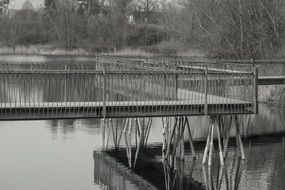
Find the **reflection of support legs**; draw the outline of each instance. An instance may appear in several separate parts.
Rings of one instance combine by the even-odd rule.
[[[228,176],[227,167],[225,163],[227,156],[229,139],[230,137],[230,130],[232,123],[232,117],[231,115],[228,119],[226,116],[220,116],[219,119],[219,123],[221,130],[222,128],[223,144],[223,153],[222,155],[224,164],[222,165],[221,166],[219,173],[217,185],[217,189],[219,190],[221,187],[223,176],[225,176],[226,185],[226,189],[229,189],[229,181]]]
[[[126,120],[123,132],[124,134],[125,144],[126,148],[126,152],[128,160],[129,166],[131,168],[135,167],[139,154],[141,148],[145,148],[147,146],[148,138],[150,133],[150,129],[152,124],[152,120],[151,118],[147,120],[145,119],[139,119],[141,118],[133,119],[131,118]],[[133,159],[132,152],[132,138],[135,138],[135,154]]]
[[[185,173],[185,162],[177,159],[174,160],[174,167],[172,166],[170,157],[166,158],[168,159],[163,160],[164,175],[165,181],[165,188],[166,190],[179,189],[184,189],[184,185]],[[189,177],[192,175],[192,171],[191,174]]]
[[[162,118],[163,132],[162,131],[163,139],[162,154],[163,160],[165,160],[169,158],[170,155],[172,157],[172,161],[173,163],[174,159],[184,160],[185,155],[184,136],[186,127],[189,135],[189,139],[188,139],[192,154],[194,160],[196,157],[196,155],[192,136],[188,119],[187,117],[177,117],[175,118]],[[172,121],[174,120],[173,127],[172,125]]]
[[[119,150],[118,149],[120,145],[121,137],[123,132],[122,129],[119,133],[119,128],[120,128],[118,123],[116,119],[115,126],[114,123],[114,119],[101,119],[101,123],[103,147],[104,150],[108,149],[110,141],[111,140],[113,139],[113,144],[115,148],[115,150]],[[112,138],[111,136],[112,134]]]
[[[120,127],[121,128],[118,119],[115,119],[115,125],[114,126],[114,122],[112,119],[111,122],[111,126],[113,137],[113,139],[115,150],[118,150],[120,146],[122,134],[123,134],[123,132],[122,128],[119,132]],[[123,120],[123,127],[125,124],[126,120]]]
[[[214,128],[215,124],[214,125],[215,118],[211,118],[211,125],[209,128],[206,144],[205,150],[204,151],[202,163],[204,179],[205,181],[206,189],[213,189],[212,171],[212,161],[213,143]],[[206,163],[208,166],[208,171],[207,173],[206,167]],[[207,125],[208,123],[208,117],[207,119]]]
[[[106,127],[106,119],[101,119],[101,125],[100,123],[101,127],[102,135],[103,147],[104,151],[106,147],[105,148],[106,141],[105,143],[106,133],[105,135],[106,131],[105,133]]]
[[[169,172],[170,168],[169,163],[165,161],[163,161],[164,174],[165,182],[165,188],[166,190],[170,190],[171,184],[171,179],[172,179],[170,175],[170,170]]]
[[[209,128],[209,131],[203,157],[203,171],[206,187],[206,189],[220,189],[222,184],[223,176],[225,176],[226,183],[227,189],[231,183],[228,178],[227,166],[225,162],[227,158],[228,147],[230,135],[230,131],[232,124],[233,118],[236,129],[236,135],[237,149],[240,153],[242,161],[245,157],[243,145],[240,132],[240,124],[237,116],[216,116],[211,118],[211,124]],[[212,160],[214,148],[213,143],[213,137],[217,138],[219,153],[219,162],[220,168],[217,175],[217,183],[215,186],[212,176]],[[239,186],[241,172],[238,172],[235,183],[235,188]],[[208,167],[208,172],[206,172],[206,167]],[[216,136],[214,135],[216,130]],[[238,167],[239,169],[239,164]]]
[[[235,180],[234,190],[237,190],[239,186],[241,178],[242,170],[241,164],[243,164],[240,162],[244,162],[239,158],[238,159],[236,171]]]
[[[224,173],[227,186],[227,189],[229,189],[228,186],[227,166],[225,165],[225,161],[227,156],[227,152],[229,140],[230,134],[230,129],[232,121],[232,117],[231,116],[228,120],[226,117],[219,116],[219,125],[222,132],[223,140],[223,151],[220,143],[220,139],[219,140],[219,145],[220,155],[219,153],[220,159],[221,167],[218,174],[217,189],[220,190],[223,177]],[[218,138],[220,138],[219,135],[218,134]],[[222,154],[221,152],[222,151]]]
[[[208,178],[208,176],[206,172],[206,167],[203,163],[202,167],[204,179],[205,183],[206,189],[207,190],[209,189]]]

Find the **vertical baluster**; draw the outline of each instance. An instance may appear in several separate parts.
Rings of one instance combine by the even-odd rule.
[[[3,111],[5,108],[3,102],[5,102],[4,96],[5,92],[5,89],[3,87],[4,77],[4,73],[2,73],[3,71],[2,64],[4,63],[0,62],[0,97],[1,95],[0,102],[0,119],[3,119],[4,118],[4,114]],[[2,94],[3,92],[3,96]]]
[[[77,76],[76,78],[77,74],[78,66],[77,63],[72,70],[71,79],[70,92],[71,96],[70,103],[73,116],[74,115],[76,111],[75,105],[76,99],[77,85],[76,87]]]
[[[207,65],[205,69],[204,84],[204,89],[205,87],[204,92],[205,99],[203,100],[205,101],[204,104],[204,113],[207,117],[208,113],[208,67]]]
[[[12,79],[11,81],[13,90],[12,93],[13,94],[12,98],[14,102],[14,108],[15,106],[14,112],[13,114],[17,115],[17,103],[16,90],[17,84],[16,84],[18,75],[17,72],[17,70],[15,69],[12,70],[16,72],[11,75]]]
[[[39,73],[39,65],[37,62],[35,65],[35,70],[33,74],[32,75],[32,81],[31,85],[32,83],[31,87],[32,87],[31,91],[32,97],[32,101],[31,99],[33,106],[32,104],[33,110],[33,114],[35,118],[37,117],[37,113],[36,112],[40,109],[36,106],[35,102],[36,90],[36,86],[38,81],[37,78],[39,74],[38,71]]]
[[[83,69],[83,67],[82,62],[79,66],[78,64],[77,77],[76,83],[76,87],[80,92],[80,90],[82,86],[82,82],[83,78],[81,74],[81,73]],[[82,95],[79,91],[78,93],[78,100],[75,101],[75,106],[77,110],[77,114],[79,115],[82,108]]]
[[[106,100],[107,102],[106,98],[107,94],[106,93],[106,68],[104,65],[103,72],[103,118],[106,118]]]
[[[253,93],[254,108],[254,113],[257,114],[258,114],[258,68],[256,65],[254,68],[254,81],[253,85],[254,91],[253,89],[254,95]]]

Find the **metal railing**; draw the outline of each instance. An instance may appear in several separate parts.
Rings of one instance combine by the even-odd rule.
[[[142,62],[135,62],[131,58],[117,61],[99,60],[94,62],[78,63],[24,63],[18,64],[0,63],[0,120],[21,119],[35,119],[72,118],[145,117],[195,115],[238,114],[249,114],[257,112],[257,73],[253,65],[244,66],[238,65],[183,62],[178,64],[162,63],[152,63],[153,66],[146,65]]]

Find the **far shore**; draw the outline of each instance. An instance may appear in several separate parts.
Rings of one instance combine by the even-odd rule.
[[[71,50],[67,50],[59,46],[55,45],[31,45],[29,46],[16,46],[14,47],[0,46],[0,55],[48,55],[65,56],[63,55],[72,56],[94,56],[98,54],[109,55],[123,55],[127,56],[127,55],[148,56],[152,56],[155,54],[153,53],[147,52],[142,50],[138,48],[137,49],[131,48],[127,48],[119,51],[99,52],[94,52],[86,50],[82,48],[78,48]]]

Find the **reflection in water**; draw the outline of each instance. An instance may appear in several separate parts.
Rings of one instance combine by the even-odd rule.
[[[58,135],[59,132],[63,134],[64,136],[71,133],[74,133],[76,129],[76,125],[75,124],[76,120],[75,120],[69,119],[71,120],[51,120],[47,121],[47,125],[49,129],[54,136],[54,137]]]
[[[171,165],[170,161],[171,160],[167,159],[163,161],[165,188],[167,190],[174,190],[199,189],[201,188],[193,185],[193,180],[192,175],[196,162],[195,158],[193,161],[190,165],[190,167],[186,167],[185,161],[176,159],[175,158],[174,165]]]
[[[173,166],[170,162],[161,162],[161,169],[166,173],[161,173],[160,177],[164,179],[163,183],[167,189],[186,189],[195,183],[204,184],[204,187],[208,189],[239,189],[243,190],[248,189],[259,189],[264,190],[271,189],[282,190],[285,184],[283,179],[285,176],[285,145],[284,136],[272,135],[274,136],[260,136],[248,137],[244,139],[246,162],[241,161],[238,153],[236,149],[235,141],[231,140],[227,157],[224,167],[220,165],[219,154],[217,151],[218,147],[216,146],[213,155],[213,163],[212,170],[209,174],[207,166],[205,169],[202,164],[203,150],[205,146],[204,142],[195,143],[195,149],[197,146],[197,160],[193,162],[193,156],[188,152],[185,153],[185,162],[177,160]],[[96,129],[102,133],[100,120],[61,120],[55,121],[47,121],[49,131],[56,135],[62,134],[61,135],[66,136],[75,132],[79,126],[87,131],[91,131],[89,134],[92,136],[92,129]],[[161,123],[157,122],[162,120],[161,119],[155,119],[153,122],[155,123],[154,127],[150,133],[150,138],[161,136]],[[116,127],[116,122],[119,122],[119,132],[123,130],[122,122],[114,120],[112,121]],[[161,147],[159,147],[157,153],[157,157],[155,160],[161,160]],[[152,168],[147,168],[149,173],[158,172]],[[110,147],[114,147],[113,146],[110,140]],[[279,119],[283,118],[281,113]],[[274,112],[279,110],[273,109]],[[200,136],[201,139],[206,137]],[[150,140],[150,144],[154,143]],[[115,174],[119,176],[123,174]],[[189,145],[187,150],[190,150]],[[112,132],[110,137],[112,139]]]
[[[52,135],[52,137],[56,139],[59,135],[64,138],[75,133],[78,128],[85,131],[90,135],[96,135],[100,129],[100,120],[96,119],[81,120],[67,119],[65,120],[47,120],[46,122],[46,126],[48,130]]]
[[[252,124],[246,129],[246,134],[250,136],[254,135],[258,135],[262,134],[262,135],[275,133],[277,134],[285,131],[285,111],[284,107],[271,107],[264,104],[260,104],[259,107],[259,115],[253,118]]]
[[[285,158],[284,160],[285,151],[284,136],[274,136],[270,137],[260,136],[262,137],[257,137],[246,139],[245,146],[245,152],[246,160],[242,161],[235,147],[235,142],[231,142],[224,167],[220,165],[219,155],[216,151],[213,155],[213,168],[210,174],[208,168],[201,164],[202,160],[202,149],[197,155],[197,161],[198,165],[193,172],[193,178],[198,181],[206,184],[207,189],[224,189],[257,190],[267,190],[271,189],[278,190],[284,190],[285,164]]]
[[[234,160],[228,162],[224,165],[217,164],[217,168],[213,171],[206,167],[206,165],[202,165],[202,168],[205,184],[206,189],[215,189],[219,190],[222,189],[239,189],[241,178],[244,170],[245,162],[240,156],[236,156],[235,155]]]
[[[164,160],[161,155],[161,146],[148,148],[148,150],[141,153],[138,162],[138,168],[133,170],[139,175],[160,189],[172,190],[197,189],[209,189],[217,190],[222,189],[229,190],[233,189],[248,190],[267,190],[271,189],[278,190],[284,190],[285,164],[285,135],[280,136],[262,136],[245,139],[244,147],[246,160],[242,160],[239,151],[236,147],[235,139],[230,140],[227,156],[224,165],[221,164],[217,145],[214,147],[212,165],[211,171],[208,166],[202,164],[203,156],[203,151],[205,146],[204,142],[195,143],[196,150],[196,160],[191,153],[188,145],[184,160],[168,158]],[[112,152],[108,154],[115,158],[127,167],[127,156],[117,156],[118,154],[125,155],[125,151],[120,149],[120,153]],[[198,184],[203,184],[202,186]]]
[[[107,155],[94,151],[93,155],[94,161],[94,182],[99,185],[100,185],[101,189],[120,190],[132,190],[136,189],[147,190],[153,190],[157,189],[157,188],[147,182],[140,177],[133,173],[126,167],[120,164],[115,160]]]

